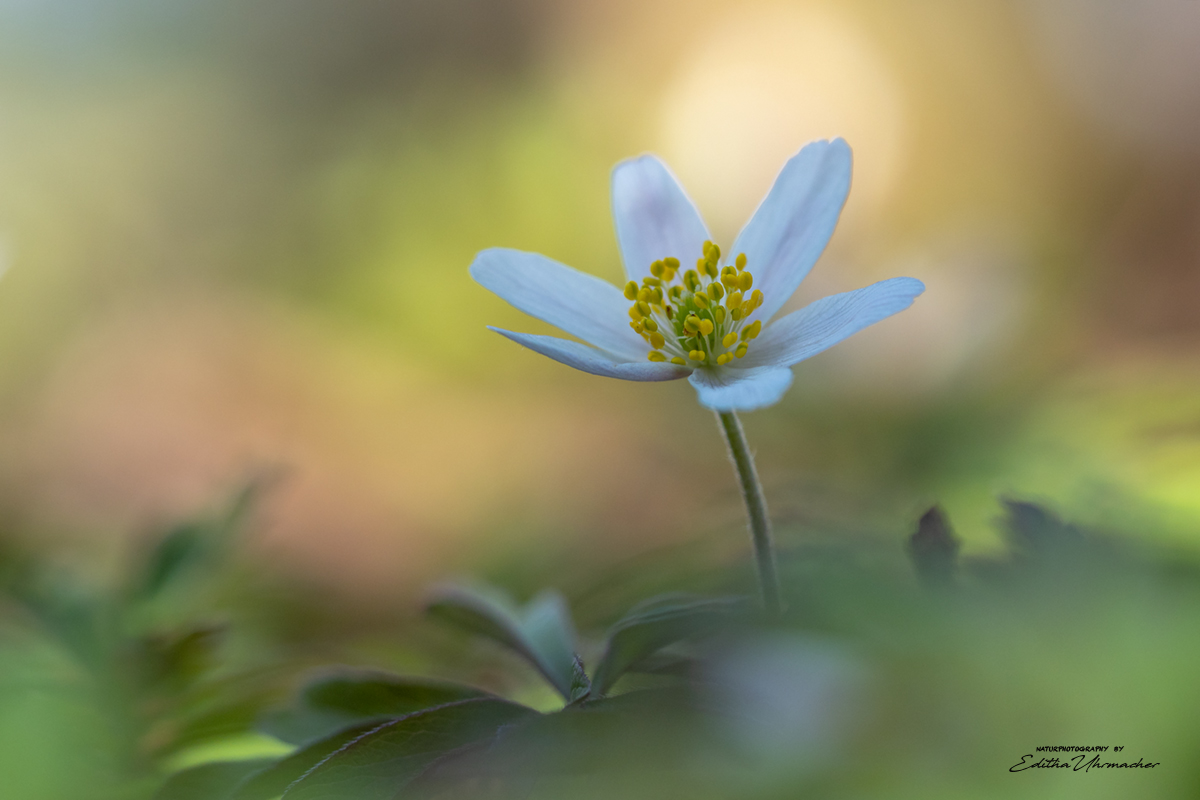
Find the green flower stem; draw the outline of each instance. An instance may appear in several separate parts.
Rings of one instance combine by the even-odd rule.
[[[717,416],[728,445],[730,456],[737,474],[747,510],[749,527],[752,537],[763,604],[769,616],[778,616],[783,610],[769,517],[761,484],[758,478],[752,454],[747,444],[742,426],[735,412],[717,412]]]

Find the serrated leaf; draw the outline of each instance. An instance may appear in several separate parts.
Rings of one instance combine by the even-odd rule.
[[[396,796],[434,761],[452,751],[494,736],[500,728],[537,715],[532,709],[495,698],[482,698],[462,701],[418,712],[382,725],[350,742],[321,762],[288,788],[283,797],[287,800],[329,800],[342,797],[358,800],[387,800]]]
[[[273,716],[259,727],[285,741],[296,743],[310,741],[361,720],[403,716],[416,711],[466,699],[490,696],[486,691],[460,684],[402,677],[378,671],[345,669],[315,677],[302,688],[295,708]]]
[[[282,795],[290,785],[299,779],[318,764],[350,742],[379,727],[384,721],[373,720],[349,726],[309,744],[292,754],[251,774],[245,776],[229,795],[229,800],[271,800]]]
[[[575,639],[574,630],[564,600],[557,592],[545,591],[537,596],[523,609],[517,607],[508,597],[496,590],[459,587],[443,587],[435,592],[427,607],[430,615],[470,632],[490,638],[513,650],[532,664],[566,700],[571,701],[573,684],[580,680],[576,670]]]
[[[1081,546],[1086,541],[1083,532],[1077,527],[1064,522],[1052,512],[1037,504],[1006,498],[1001,498],[1006,514],[1003,524],[1004,531],[1011,547],[1020,555],[1037,557],[1049,555]]]
[[[271,759],[255,759],[255,760],[209,763],[186,769],[172,775],[154,796],[154,800],[225,800],[229,794],[246,775],[253,773],[272,763]]]
[[[672,594],[654,598],[637,606],[611,629],[603,656],[592,678],[592,692],[596,697],[607,693],[619,678],[637,664],[667,645],[686,639],[715,632],[747,607],[743,598],[697,598],[686,595]]]

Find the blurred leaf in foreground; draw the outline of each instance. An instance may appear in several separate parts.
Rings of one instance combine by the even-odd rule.
[[[355,723],[399,717],[418,711],[462,700],[489,696],[487,692],[461,684],[403,677],[377,671],[345,668],[314,678],[302,688],[293,708],[270,716],[259,726],[267,732],[287,742],[299,744],[325,736]]]

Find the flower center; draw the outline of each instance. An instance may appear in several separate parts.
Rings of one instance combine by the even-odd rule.
[[[630,280],[624,289],[625,297],[634,303],[629,309],[630,325],[651,347],[647,359],[656,362],[668,361],[683,366],[721,366],[746,355],[751,342],[761,332],[762,320],[748,320],[763,303],[761,290],[751,291],[754,276],[746,269],[745,253],[737,255],[734,265],[719,266],[721,251],[717,245],[707,240],[696,266],[679,275],[680,260],[669,256],[650,265],[650,276],[643,278],[642,285]]]

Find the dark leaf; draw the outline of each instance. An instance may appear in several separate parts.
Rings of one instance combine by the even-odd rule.
[[[605,652],[593,676],[592,694],[599,697],[610,690],[619,677],[643,660],[667,645],[686,639],[713,634],[747,609],[742,598],[696,598],[688,595],[674,594],[658,597],[640,604],[614,626],[610,632]]]
[[[283,794],[289,786],[318,764],[350,742],[377,728],[388,720],[372,720],[347,727],[300,749],[294,753],[252,774],[245,776],[229,796],[229,800],[271,800]]]
[[[284,795],[285,800],[327,800],[344,797],[356,800],[386,800],[395,797],[433,762],[447,753],[494,736],[499,729],[538,715],[532,709],[495,698],[482,698],[463,701],[418,712],[384,724],[350,742],[321,762],[288,788]]]
[[[558,593],[551,591],[541,593],[522,609],[497,590],[470,589],[463,587],[445,587],[436,591],[428,605],[430,615],[470,632],[490,638],[517,652],[532,664],[564,698],[571,701],[573,684],[580,679],[576,670],[575,637],[573,627],[563,599]]]
[[[645,767],[658,771],[695,756],[694,741],[708,727],[700,724],[691,693],[684,687],[629,692],[617,697],[590,700],[555,713],[530,717],[499,729],[495,737],[452,752],[431,763],[414,784],[414,788],[448,790],[458,781],[486,778],[517,778],[522,783],[549,775],[582,774],[605,770]]]
[[[224,800],[244,777],[270,764],[272,760],[258,760],[209,763],[183,770],[171,776],[155,795],[155,800]]]
[[[909,540],[909,552],[916,571],[921,580],[929,586],[943,586],[952,583],[957,562],[957,556],[960,544],[939,506],[933,506],[921,517],[916,531]]]
[[[473,687],[445,682],[407,678],[376,671],[345,669],[315,678],[302,689],[297,707],[272,716],[260,726],[269,733],[288,742],[299,743],[313,740],[361,720],[403,716],[412,712],[465,699],[489,696],[486,692]]]

